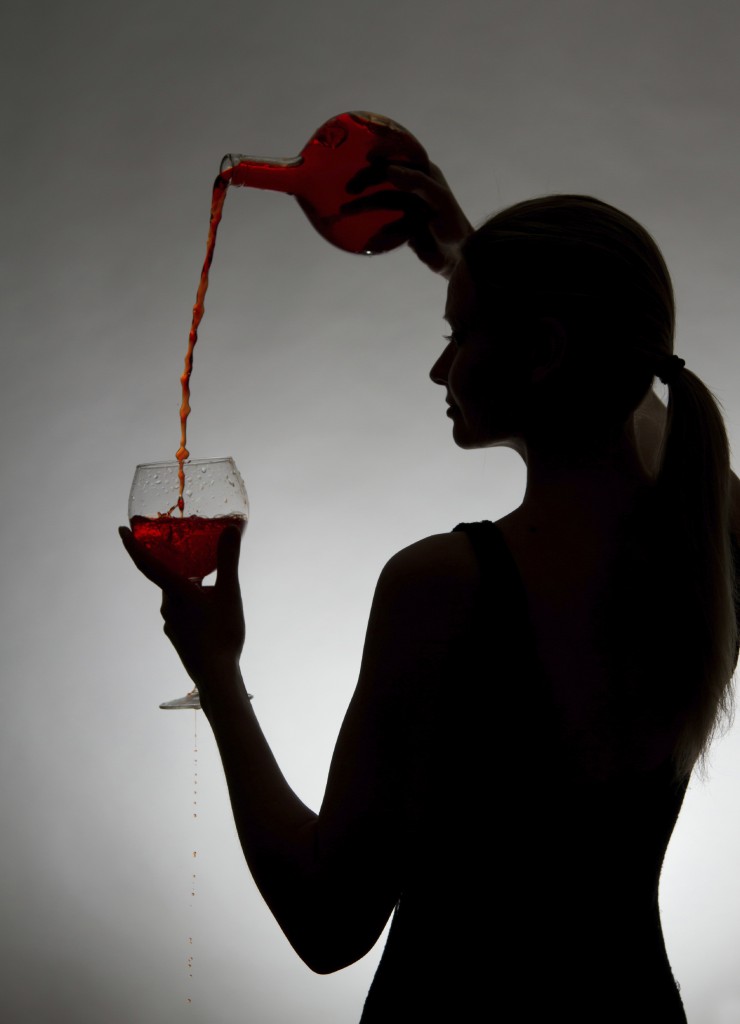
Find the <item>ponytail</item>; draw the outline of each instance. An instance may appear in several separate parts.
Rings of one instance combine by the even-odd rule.
[[[705,778],[709,748],[714,737],[731,726],[733,715],[732,679],[738,654],[734,572],[730,536],[730,466],[729,447],[723,419],[714,396],[694,373],[686,369],[667,377],[669,394],[666,425],[655,494],[665,546],[663,563],[681,576],[681,587],[673,589],[673,607],[667,610],[672,621],[670,630],[668,668],[682,696],[682,726],[674,753],[676,778],[688,778],[695,764]]]
[[[634,529],[614,572],[608,615],[604,615],[604,638],[618,683],[609,719],[628,745],[645,727],[644,740],[668,728],[678,739],[672,754],[676,779],[686,780],[696,763],[704,775],[710,742],[733,717],[732,679],[738,651],[734,569],[730,544],[730,467],[727,435],[717,402],[702,382],[673,354],[675,303],[670,275],[658,245],[644,227],[623,212],[589,195],[551,195],[521,202],[494,215],[465,242],[462,253],[482,307],[501,315],[510,309],[517,323],[546,315],[558,318],[567,329],[572,357],[561,377],[546,423],[558,416],[561,430],[568,414],[587,419],[593,438],[606,437],[609,430],[621,430],[644,399],[656,374],[669,386],[668,413],[655,486],[646,489],[634,518]],[[614,626],[625,631],[615,644]]]

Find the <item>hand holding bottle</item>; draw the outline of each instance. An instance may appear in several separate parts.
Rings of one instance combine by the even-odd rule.
[[[460,246],[472,229],[438,167],[431,165],[423,146],[403,126],[381,115],[356,110],[335,116],[318,129],[297,157],[274,159],[228,154],[221,163],[220,179],[228,184],[280,191],[294,196],[315,229],[329,242],[346,251],[371,255],[390,251],[407,243],[432,270],[449,278],[459,256]]]
[[[407,189],[423,203],[425,215],[411,220],[413,228],[409,238],[409,246],[428,267],[448,279],[459,259],[461,246],[473,229],[451,190],[439,167],[430,163],[430,174],[399,166],[388,166],[387,179],[399,189]]]
[[[347,213],[379,208],[403,210],[405,217],[395,225],[397,231],[407,236],[409,246],[430,269],[449,279],[459,258],[461,246],[473,229],[451,190],[439,167],[430,163],[428,172],[396,163],[383,163],[379,160],[358,173],[347,187],[347,191],[357,193],[380,181],[394,185],[395,192],[383,191],[346,203],[342,210]]]

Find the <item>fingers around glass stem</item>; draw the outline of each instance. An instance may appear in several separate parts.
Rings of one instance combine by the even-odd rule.
[[[165,710],[190,709],[196,710],[201,709],[200,696],[197,688],[195,685],[192,690],[183,697],[164,702],[159,705],[159,708]],[[253,694],[247,693],[248,700],[253,700]]]

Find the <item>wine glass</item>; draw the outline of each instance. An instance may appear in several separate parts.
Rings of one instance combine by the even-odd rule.
[[[235,526],[243,531],[248,521],[249,505],[245,486],[233,459],[227,457],[214,459],[189,459],[180,464],[177,460],[142,464],[136,467],[128,504],[128,515],[133,536],[173,571],[199,585],[204,577],[216,570],[218,541],[225,528]],[[161,709],[201,708],[198,691],[195,686],[186,696],[159,704]],[[181,465],[184,476],[183,505],[178,503]]]

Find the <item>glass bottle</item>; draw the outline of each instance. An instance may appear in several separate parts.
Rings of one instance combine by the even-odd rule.
[[[229,184],[279,191],[293,195],[316,230],[328,241],[345,251],[370,255],[390,251],[405,243],[409,236],[407,214],[413,211],[414,195],[400,191],[384,179],[384,164],[392,162],[429,172],[429,161],[425,149],[406,129],[384,116],[366,112],[347,112],[331,118],[316,131],[297,157],[286,159],[269,159],[233,154],[223,157],[220,174]]]

